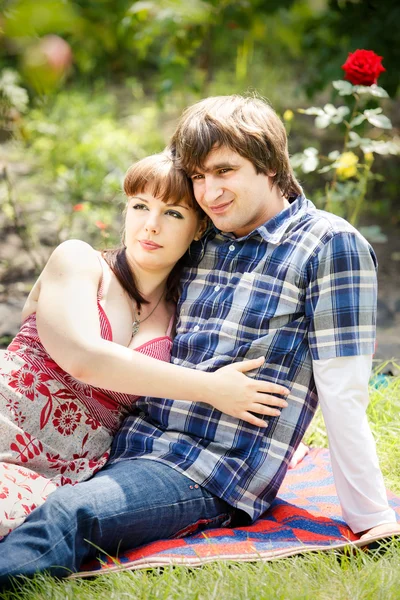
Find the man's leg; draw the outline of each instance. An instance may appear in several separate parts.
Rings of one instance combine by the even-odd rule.
[[[160,539],[173,537],[212,527],[217,527],[229,524],[232,508],[172,468],[152,460],[138,459],[118,463],[107,466],[90,480],[75,486],[66,486],[53,492],[43,506],[33,511],[24,523],[0,543],[0,583],[8,582],[8,576],[29,575],[45,570],[56,576],[63,577],[78,570],[84,561],[95,556],[100,548],[106,552],[112,554]]]

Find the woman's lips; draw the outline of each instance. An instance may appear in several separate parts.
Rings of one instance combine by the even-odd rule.
[[[211,207],[210,206],[210,211],[214,214],[221,214],[223,213],[229,208],[233,201],[229,201],[229,202],[224,203],[217,206]]]
[[[140,243],[143,249],[144,248],[146,250],[155,250],[161,248],[161,246],[156,243],[149,240],[140,240]]]

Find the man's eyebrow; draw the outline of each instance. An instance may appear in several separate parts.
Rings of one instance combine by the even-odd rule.
[[[239,166],[238,164],[233,161],[228,160],[226,161],[209,165],[207,168],[203,167],[198,167],[197,169],[193,169],[192,174],[192,175],[199,172],[202,173],[208,173],[212,171],[218,170],[229,167],[233,167],[234,168]]]

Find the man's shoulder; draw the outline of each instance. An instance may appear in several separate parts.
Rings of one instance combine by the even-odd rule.
[[[362,235],[356,228],[343,218],[335,214],[316,208],[309,200],[304,210],[302,213],[297,224],[298,229],[305,234],[314,235],[323,243],[327,243],[333,238],[339,236],[354,237],[361,242],[368,245],[368,243]]]

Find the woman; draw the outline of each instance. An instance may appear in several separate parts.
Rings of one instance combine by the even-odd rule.
[[[27,299],[22,315],[23,323],[19,332],[0,361],[0,536],[9,532],[58,485],[79,482],[92,476],[107,460],[112,437],[122,420],[140,395],[206,402],[220,410],[258,425],[263,422],[247,410],[263,414],[276,414],[277,410],[263,405],[285,406],[284,401],[265,393],[287,393],[283,387],[249,379],[242,373],[261,366],[263,358],[225,367],[214,373],[206,373],[169,364],[178,285],[183,258],[191,242],[200,238],[206,226],[205,218],[193,197],[190,185],[183,173],[175,169],[170,158],[165,153],[142,159],[127,171],[123,188],[128,198],[125,219],[123,248],[99,253],[86,243],[74,240],[61,244],[53,253]]]

